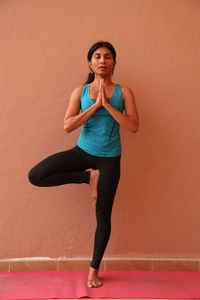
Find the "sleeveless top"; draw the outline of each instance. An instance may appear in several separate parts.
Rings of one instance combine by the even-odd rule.
[[[104,107],[100,107],[99,109],[95,111],[93,115],[83,124],[81,133],[78,140],[77,145],[86,152],[92,155],[102,157],[113,157],[121,155],[121,142],[120,135],[119,131],[120,127],[119,123],[116,121]],[[116,84],[112,97],[107,99],[108,101],[113,107],[123,113],[124,105],[120,85]],[[89,94],[89,84],[84,84],[80,100],[81,104],[81,111],[85,111],[87,109],[95,103],[96,99],[90,99]]]

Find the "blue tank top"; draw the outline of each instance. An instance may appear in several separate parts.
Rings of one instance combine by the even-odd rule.
[[[77,143],[78,146],[88,153],[95,156],[106,157],[113,157],[121,155],[121,142],[119,130],[120,126],[110,114],[104,107],[100,107],[82,126],[82,130]],[[113,107],[123,113],[124,105],[120,85],[116,84],[112,97],[107,100]],[[80,100],[81,104],[81,111],[85,111],[87,109],[95,103],[96,99],[90,99],[89,94],[89,84],[84,84]]]

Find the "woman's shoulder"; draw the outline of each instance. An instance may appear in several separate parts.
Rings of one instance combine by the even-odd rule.
[[[79,86],[75,88],[74,88],[72,92],[78,93],[82,93],[82,91],[84,87],[85,86]]]
[[[82,93],[85,86],[86,85],[82,86],[79,86],[73,89],[72,91],[72,95],[77,96],[75,97],[80,97]]]
[[[131,88],[127,86],[124,86],[120,85],[122,96],[125,101],[126,97],[131,96],[129,95],[134,96],[133,92]]]
[[[120,85],[121,90],[125,92],[127,92],[131,90],[131,88],[127,86],[124,86]]]

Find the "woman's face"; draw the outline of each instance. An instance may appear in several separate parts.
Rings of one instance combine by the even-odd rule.
[[[104,47],[99,47],[93,54],[91,60],[91,62],[88,62],[89,66],[96,75],[106,76],[107,75],[111,74],[114,69],[116,62],[114,62],[113,56],[110,50]]]

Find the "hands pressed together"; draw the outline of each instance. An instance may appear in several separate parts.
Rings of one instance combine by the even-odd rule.
[[[108,105],[107,97],[106,95],[105,88],[104,79],[102,78],[100,78],[100,81],[98,93],[97,97],[96,102],[95,104],[99,107],[102,107],[100,106],[106,107],[106,105]]]

